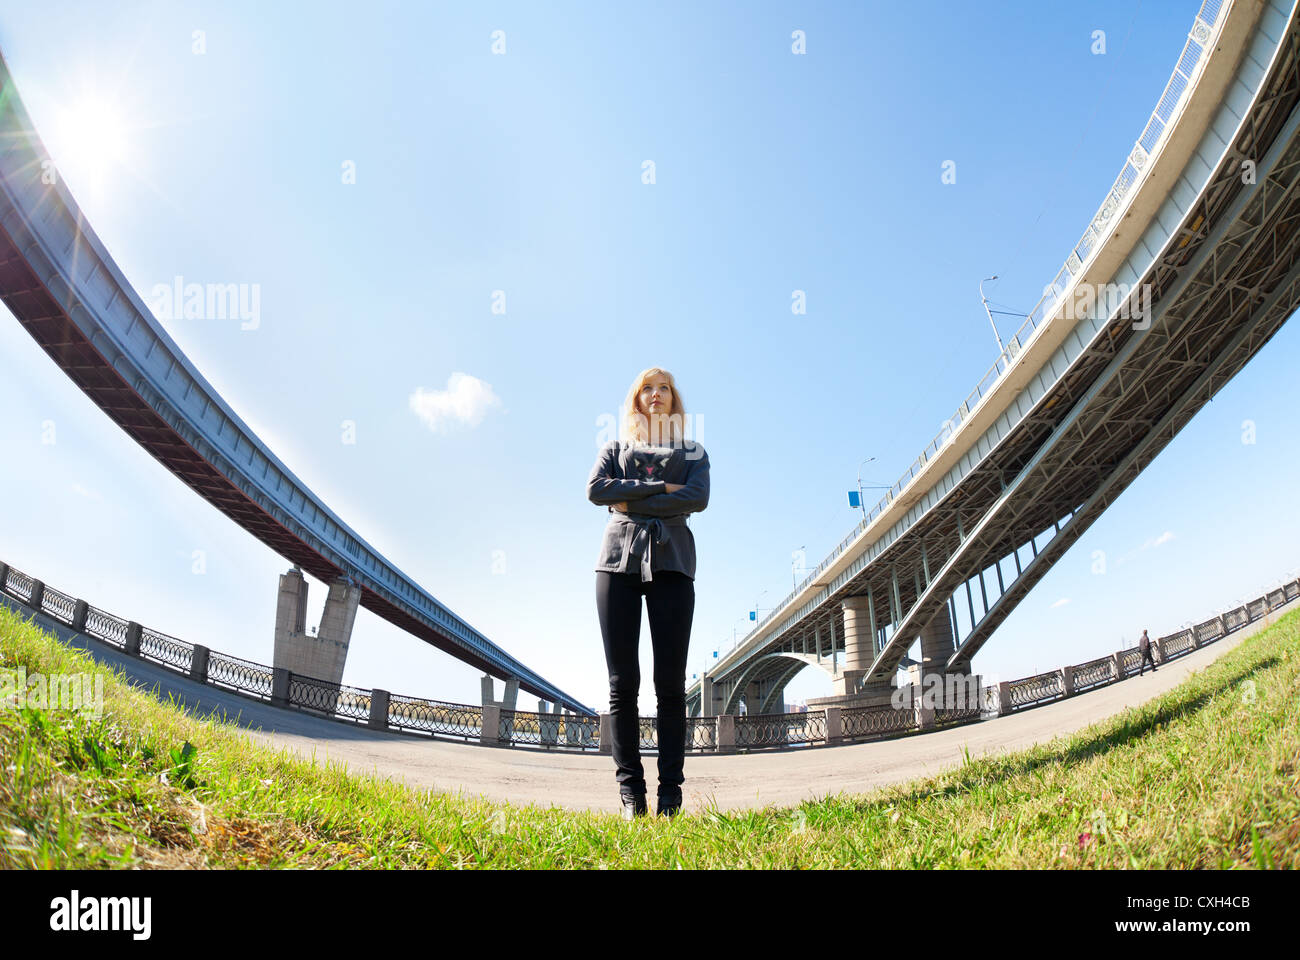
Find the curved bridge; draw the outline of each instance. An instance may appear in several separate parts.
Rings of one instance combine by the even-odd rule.
[[[360,588],[360,605],[413,635],[494,677],[518,680],[518,686],[560,707],[590,715],[594,712],[507,654],[403,573],[346,524],[269,450],[193,366],[126,280],[63,183],[35,131],[6,65],[0,58],[0,297],[26,330],[97,406],[184,483],[273,550],[326,583],[342,582]]]
[[[1188,421],[1263,345],[1300,304],[1300,31],[1295,4],[1281,0],[1205,0],[1156,109],[1098,212],[1026,323],[949,424],[855,530],[687,695],[691,715],[733,712],[742,697],[755,709],[778,708],[794,662],[813,663],[831,674],[840,702],[879,702],[887,696],[906,651],[920,640],[921,658],[913,673],[970,673],[971,659],[1027,592]]]

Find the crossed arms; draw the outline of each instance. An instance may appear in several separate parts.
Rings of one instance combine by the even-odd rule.
[[[609,443],[601,450],[587,485],[588,499],[594,504],[612,506],[623,503],[627,512],[651,516],[671,516],[705,510],[709,499],[709,462],[707,454],[700,446],[701,457],[688,461],[688,473],[684,484],[672,493],[666,492],[667,486],[663,481],[619,479],[614,476],[618,449],[617,444]]]

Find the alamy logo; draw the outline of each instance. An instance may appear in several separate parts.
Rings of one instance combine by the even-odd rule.
[[[147,305],[159,320],[193,319],[240,319],[242,330],[256,330],[260,325],[260,285],[256,283],[212,283],[204,284],[184,282],[183,277],[178,275],[173,278],[172,284],[155,284],[151,290]]]
[[[1149,328],[1152,320],[1152,290],[1150,284],[1105,283],[1095,284],[1080,282],[1075,287],[1071,294],[1065,297],[1061,305],[1063,320],[1077,320],[1087,318],[1117,316],[1121,319],[1133,320],[1133,329],[1144,330]],[[1043,291],[1045,297],[1050,298],[1056,296],[1058,291],[1055,285],[1049,284]]]
[[[910,709],[918,706],[927,709],[970,709],[980,706],[981,677],[975,675],[931,673],[924,675],[920,684],[906,684],[895,689],[891,695],[891,705],[896,709]]]
[[[80,712],[97,718],[102,716],[104,680],[101,674],[62,674],[44,675],[39,673],[27,674],[25,666],[14,670],[0,670],[0,708],[58,710]]]
[[[57,897],[51,901],[50,929],[59,932],[94,931],[130,931],[134,940],[148,940],[151,934],[151,897],[81,897],[78,890],[73,889],[69,897]]]

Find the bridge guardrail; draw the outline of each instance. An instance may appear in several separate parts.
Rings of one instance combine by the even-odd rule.
[[[438,739],[546,749],[610,752],[600,732],[608,717],[538,712],[437,701],[348,686],[272,667],[185,642],[119,617],[49,587],[21,571],[0,561],[0,592],[68,627],[127,653],[203,683],[284,708],[302,710],[341,722]],[[1131,648],[1075,665],[985,687],[974,705],[940,705],[928,714],[913,706],[838,707],[789,713],[686,717],[685,745],[688,752],[725,754],[740,751],[824,746],[919,733],[934,727],[974,722],[1053,702],[1141,673],[1139,650]],[[1236,608],[1153,641],[1157,663],[1164,663],[1226,636],[1300,596],[1300,578]],[[640,718],[641,749],[658,750],[657,721],[652,717]],[[483,722],[489,713],[496,718],[497,730],[487,733]]]

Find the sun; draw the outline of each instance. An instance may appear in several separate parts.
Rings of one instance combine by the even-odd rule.
[[[125,173],[130,160],[130,143],[127,126],[117,102],[109,97],[92,95],[83,97],[59,112],[52,146],[56,165],[64,170],[65,176],[72,181],[85,181],[97,188],[109,180]]]

